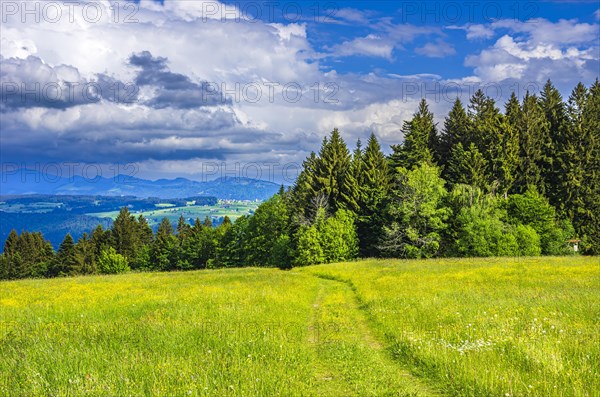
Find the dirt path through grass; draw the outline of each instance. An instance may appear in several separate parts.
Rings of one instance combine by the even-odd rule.
[[[309,342],[314,349],[316,358],[315,384],[316,394],[322,396],[427,396],[438,395],[418,379],[413,376],[388,355],[383,344],[370,327],[366,314],[361,308],[355,293],[348,284],[335,280],[320,278],[320,288],[313,306],[313,314],[310,326]]]

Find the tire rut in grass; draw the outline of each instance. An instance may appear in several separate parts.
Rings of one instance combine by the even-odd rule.
[[[384,346],[370,327],[367,315],[361,308],[357,293],[344,281],[320,277],[321,286],[313,306],[313,315],[311,321],[311,333],[309,342],[315,351],[316,361],[315,383],[316,395],[345,396],[429,396],[438,395],[403,368],[388,355]]]

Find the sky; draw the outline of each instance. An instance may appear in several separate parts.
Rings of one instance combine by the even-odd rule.
[[[466,104],[475,90],[482,88],[502,108],[513,90],[521,99],[527,90],[536,94],[550,78],[566,98],[579,81],[589,86],[600,74],[600,6],[598,1],[535,2],[531,1],[293,1],[277,0],[230,2],[185,0],[99,1],[0,1],[0,153],[3,173],[16,168],[36,169],[43,172],[109,177],[121,173],[149,179],[184,177],[201,181],[221,176],[240,176],[292,184],[305,157],[320,147],[323,137],[337,127],[352,151],[358,138],[364,142],[372,132],[378,137],[384,150],[402,141],[401,124],[412,116],[422,96],[427,99],[440,128],[447,112],[457,96]]]

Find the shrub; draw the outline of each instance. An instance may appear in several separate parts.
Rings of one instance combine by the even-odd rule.
[[[127,260],[123,255],[117,253],[113,247],[109,247],[108,249],[103,249],[98,260],[98,265],[99,271],[103,274],[114,274],[126,272],[130,270],[128,265]]]

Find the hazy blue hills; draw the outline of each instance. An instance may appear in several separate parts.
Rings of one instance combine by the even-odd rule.
[[[0,178],[0,195],[48,194],[57,195],[82,195],[125,196],[171,198],[178,198],[196,196],[213,196],[219,199],[248,200],[263,200],[267,199],[277,192],[280,185],[267,181],[239,177],[223,177],[208,181],[194,181],[185,178],[150,180],[122,175],[112,178],[99,177],[92,179],[76,176],[69,178],[65,178],[29,170],[20,170],[13,173],[1,173]]]

